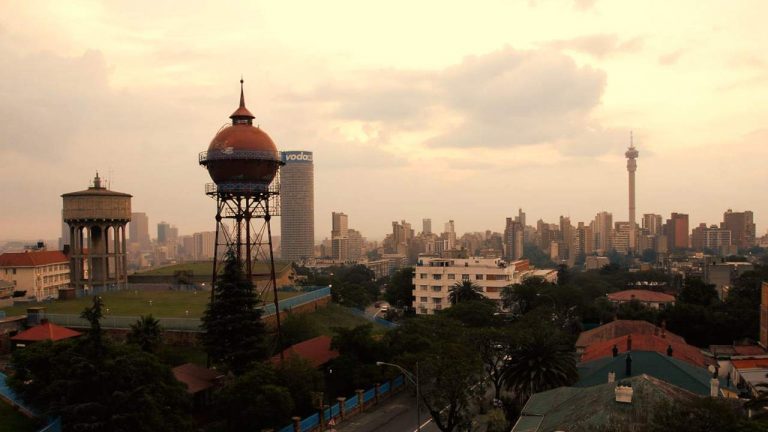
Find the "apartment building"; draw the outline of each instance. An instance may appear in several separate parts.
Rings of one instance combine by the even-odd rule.
[[[0,279],[15,283],[15,292],[26,292],[24,297],[33,298],[39,301],[49,298],[58,298],[59,289],[68,288],[70,284],[70,269],[68,257],[62,251],[29,251],[16,253],[5,253],[0,256]]]

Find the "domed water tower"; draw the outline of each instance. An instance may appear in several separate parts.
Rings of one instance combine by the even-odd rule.
[[[124,288],[127,284],[127,263],[125,227],[131,218],[131,195],[110,190],[105,186],[97,173],[92,185],[85,190],[63,194],[63,221],[69,225],[70,241],[70,266],[72,287],[82,293]]]
[[[268,276],[269,283],[259,287],[261,298],[269,290],[273,290],[275,307],[279,310],[270,223],[272,216],[279,215],[279,168],[283,163],[274,142],[263,130],[253,124],[254,117],[245,105],[242,80],[241,79],[240,105],[230,117],[232,122],[218,131],[207,150],[199,154],[199,164],[207,169],[213,182],[206,185],[206,194],[216,199],[216,227],[212,281],[215,286],[223,255],[228,250],[234,251],[248,278],[252,280],[254,276]],[[254,274],[255,262],[266,262],[267,273]],[[277,314],[277,323],[279,332],[279,314]],[[214,290],[210,301],[214,301]]]

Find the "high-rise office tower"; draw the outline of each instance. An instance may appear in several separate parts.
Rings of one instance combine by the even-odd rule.
[[[431,220],[432,219],[426,218],[421,222],[423,222],[423,226],[422,233],[426,235],[433,233],[432,232],[432,227]]]
[[[129,241],[139,243],[142,249],[146,249],[150,246],[150,242],[148,218],[146,213],[141,212],[131,213],[131,220],[129,224]]]
[[[642,222],[642,229],[647,230],[647,234],[652,235],[658,235],[662,233],[663,219],[661,215],[655,214],[644,214]]]
[[[665,227],[665,232],[667,239],[667,246],[669,250],[689,248],[689,220],[687,214],[671,213],[671,218],[667,220]]]
[[[453,220],[449,220],[449,222],[445,223],[444,237],[446,242],[445,247],[446,250],[454,250],[456,247],[456,238],[455,225]]]
[[[332,212],[332,231],[331,235],[332,249],[332,259],[339,261],[345,261],[349,259],[349,240],[348,217],[346,214],[339,212]]]
[[[163,220],[162,222],[158,223],[157,228],[157,240],[158,244],[163,244],[167,243],[170,239],[171,235],[170,233],[171,229],[171,225]]]
[[[281,223],[281,255],[283,259],[298,261],[310,259],[314,256],[314,194],[313,153],[306,151],[287,151],[281,153],[282,161],[286,164],[280,169]]]
[[[639,153],[635,148],[633,142],[632,133],[630,133],[630,147],[625,153],[627,160],[627,164],[629,192],[629,251],[635,252],[637,247],[636,236],[637,228],[635,216],[635,173],[637,166],[636,159],[639,155]]]
[[[741,248],[748,248],[755,245],[756,228],[753,219],[753,211],[734,212],[729,208],[724,214],[721,227],[731,231],[733,244]]]
[[[612,241],[613,221],[611,213],[603,211],[597,214],[593,223],[594,246],[597,251],[603,254],[607,253],[608,251],[612,249]]]

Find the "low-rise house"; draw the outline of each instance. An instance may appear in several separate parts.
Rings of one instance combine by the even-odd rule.
[[[674,296],[664,293],[656,291],[637,289],[631,289],[608,294],[607,296],[608,300],[617,305],[634,301],[637,301],[648,307],[659,310],[669,307],[674,305],[676,300]]]
[[[50,340],[51,341],[58,341],[81,336],[82,333],[51,323],[47,319],[43,319],[40,324],[19,333],[10,338],[14,348],[23,348],[30,344],[37,342]]]
[[[218,371],[191,363],[187,363],[173,368],[172,372],[176,380],[184,384],[187,388],[187,393],[192,396],[195,408],[199,408],[208,405],[210,402],[213,389],[220,383],[224,376]]]
[[[615,338],[632,334],[639,335],[656,335],[674,342],[681,343],[685,343],[684,338],[668,331],[662,326],[657,326],[644,320],[615,320],[593,329],[581,332],[575,344],[578,354],[581,354],[587,346],[600,342],[604,342]]]
[[[746,358],[738,359],[732,358],[730,361],[729,379],[737,388],[742,396],[751,397],[755,397],[759,396],[760,392],[765,392],[768,384],[768,358]]]

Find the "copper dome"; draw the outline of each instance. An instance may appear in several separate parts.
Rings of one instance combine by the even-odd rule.
[[[221,129],[212,140],[207,151],[201,154],[200,163],[207,168],[213,181],[219,185],[245,184],[266,187],[271,183],[277,172],[280,162],[279,152],[271,138],[263,131],[252,124],[253,116],[245,106],[241,79],[241,88],[240,107],[230,116],[233,125]]]

